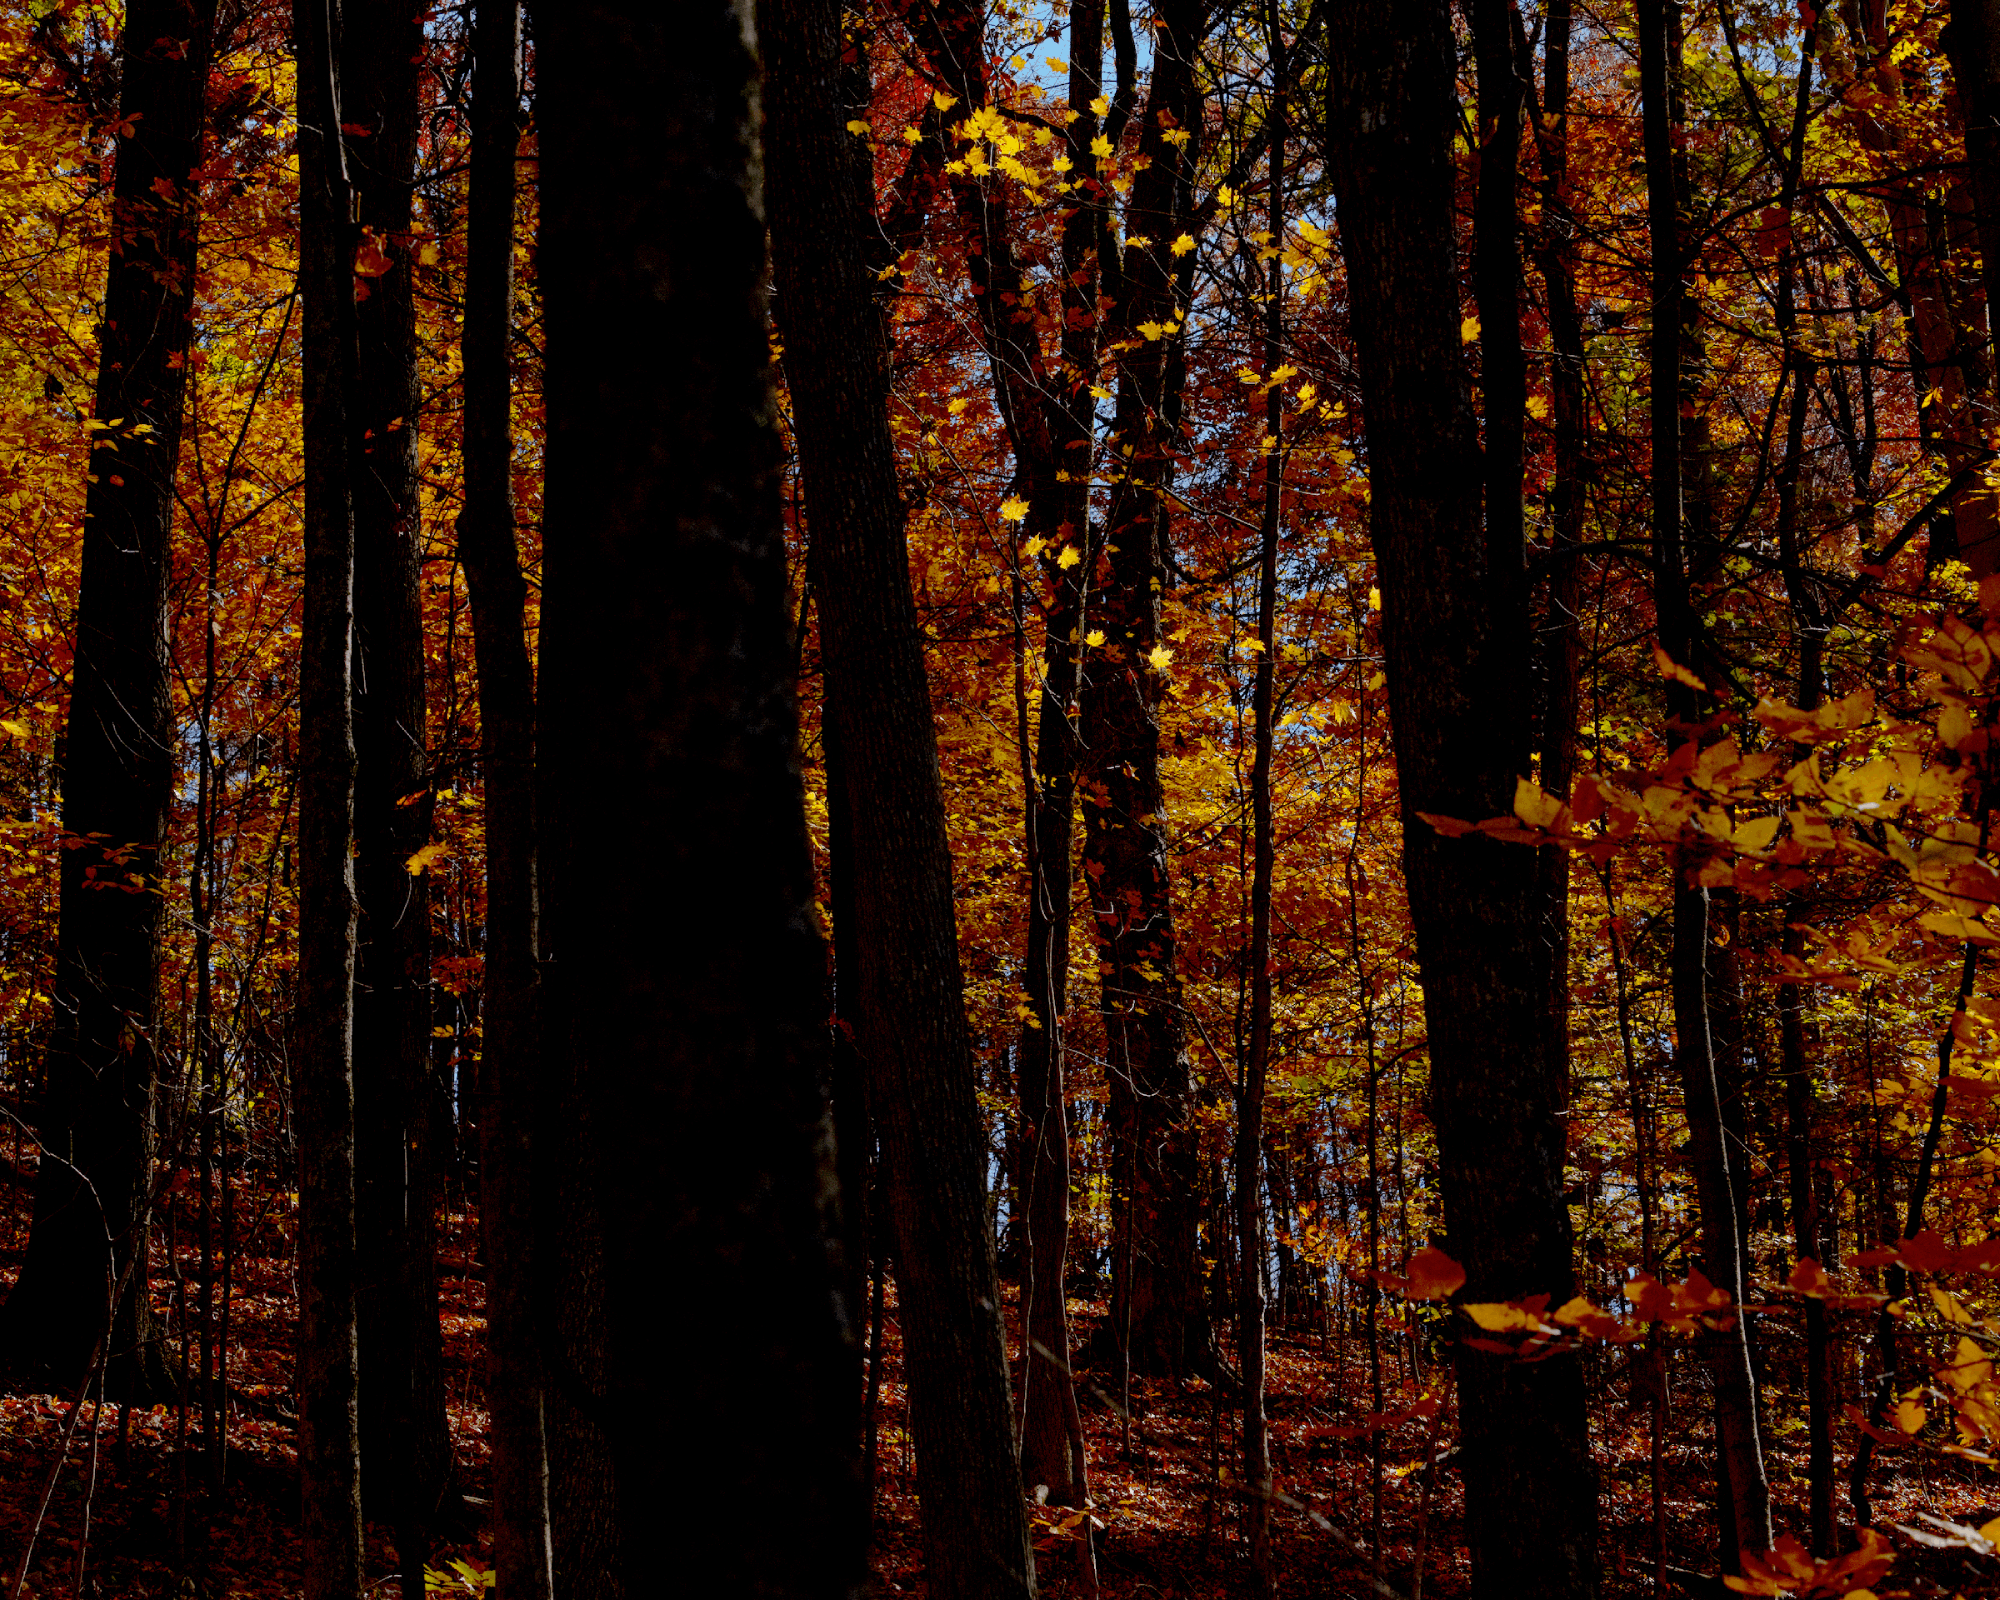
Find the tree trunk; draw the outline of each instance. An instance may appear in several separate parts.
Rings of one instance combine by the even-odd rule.
[[[1536,136],[1542,168],[1542,227],[1539,254],[1550,330],[1553,457],[1547,505],[1551,539],[1536,668],[1539,781],[1545,791],[1566,801],[1576,780],[1581,660],[1581,604],[1587,476],[1584,338],[1576,291],[1577,222],[1570,200],[1568,132],[1572,8],[1568,0],[1551,0],[1544,18],[1544,85]],[[1569,922],[1571,859],[1567,850],[1541,851],[1543,927],[1553,978],[1548,988],[1547,1049],[1564,1108],[1569,1100]],[[1532,63],[1524,61],[1516,68],[1531,83]],[[1516,52],[1526,44],[1517,33]]]
[[[1329,154],[1349,281],[1369,448],[1371,526],[1382,595],[1382,629],[1404,818],[1404,860],[1425,1000],[1448,1249],[1468,1270],[1467,1298],[1485,1301],[1545,1293],[1557,1304],[1571,1296],[1570,1227],[1561,1187],[1564,1136],[1547,1042],[1553,968],[1541,938],[1543,878],[1533,853],[1478,837],[1444,838],[1419,813],[1474,820],[1509,811],[1529,747],[1526,697],[1509,692],[1531,647],[1525,609],[1497,606],[1496,597],[1517,593],[1521,549],[1489,545],[1481,513],[1476,430],[1460,348],[1451,145],[1456,119],[1450,22],[1443,0],[1357,0],[1329,17]],[[1574,1356],[1524,1363],[1460,1346],[1457,1367],[1474,1595],[1587,1596],[1595,1592],[1596,1509],[1581,1370]]]
[[[526,639],[526,589],[515,536],[511,369],[513,264],[521,41],[520,0],[481,0],[475,11],[465,326],[462,334],[464,505],[456,529],[470,595],[476,651],[485,793],[487,900],[480,1122],[481,1217],[487,1258],[488,1385],[493,1459],[493,1525],[499,1592],[510,1600],[550,1600],[551,1557],[542,1370],[534,1317],[532,1162],[538,1028],[535,960],[538,932],[534,795],[534,677]]]
[[[1075,718],[1083,599],[1077,568],[1058,565],[1063,547],[1089,548],[1089,471],[1095,407],[1089,388],[1098,363],[1100,208],[1087,189],[1098,160],[1090,146],[1100,124],[1091,104],[1101,93],[1104,0],[1081,0],[1071,8],[1068,151],[1077,188],[1061,241],[1064,280],[1061,403],[1048,408],[1052,460],[1037,464],[1026,532],[1046,539],[1042,569],[1048,585],[1042,674],[1027,826],[1029,845],[1029,918],[1024,983],[1032,1013],[1018,1036],[1019,1099],[1027,1190],[1028,1251],[1020,1406],[1022,1482],[1030,1491],[1047,1484],[1049,1504],[1079,1506],[1089,1498],[1088,1467],[1070,1360],[1066,1283],[1072,1188],[1066,1049],[1077,744]]]
[[[1993,0],[1953,0],[1944,36],[1964,122],[1968,180],[1982,270],[1985,318],[1976,319],[1968,334],[1981,351],[1982,368],[1993,381],[1995,363],[1988,329],[2000,315],[2000,4]],[[2000,535],[1973,546],[1964,555],[1976,574],[1986,577],[2000,567]],[[1997,519],[1995,491],[1981,481],[1967,492],[1986,508],[1981,531],[1988,531]],[[2000,399],[1990,388],[1984,397],[1988,414],[1983,420],[1990,429]]]
[[[1249,949],[1250,1027],[1239,1109],[1235,1166],[1238,1257],[1238,1356],[1242,1390],[1243,1487],[1251,1564],[1262,1594],[1275,1593],[1270,1547],[1270,1500],[1273,1478],[1264,1396],[1266,1310],[1261,1162],[1265,1135],[1264,1112],[1272,1043],[1272,897],[1275,856],[1272,798],[1276,622],[1283,506],[1284,408],[1280,384],[1267,387],[1263,453],[1264,489],[1260,534],[1257,637],[1259,644],[1253,690],[1254,747],[1250,785],[1253,835]],[[1275,0],[1267,0],[1266,31],[1276,89],[1272,105],[1268,228],[1273,245],[1281,248],[1285,230],[1286,64]],[[1283,358],[1284,263],[1275,255],[1269,263],[1262,367],[1267,374],[1277,370]]]
[[[1202,96],[1195,68],[1201,7],[1171,0],[1156,14],[1152,81],[1128,213],[1120,302],[1115,313],[1121,345],[1113,447],[1126,464],[1112,495],[1105,541],[1094,557],[1092,587],[1102,596],[1094,622],[1107,639],[1086,651],[1080,694],[1085,868],[1100,962],[1113,1152],[1114,1281],[1109,1325],[1132,1371],[1220,1376],[1198,1270],[1199,1158],[1194,1120],[1195,1084],[1186,1045],[1167,861],[1157,713],[1168,659],[1158,625],[1168,521],[1163,495],[1180,441],[1169,423],[1168,337],[1144,339],[1139,324],[1179,322],[1170,245],[1184,229],[1187,175],[1199,158]]]
[[[534,1233],[530,1293],[544,1375],[544,1431],[548,1463],[552,1593],[556,1600],[618,1600],[622,1594],[619,1511],[607,1426],[612,1402],[607,1360],[604,1239],[596,1196],[594,1143],[587,1063],[577,1047],[578,1018],[596,1001],[591,970],[562,951],[553,931],[568,924],[569,886],[592,868],[593,816],[583,804],[574,771],[538,754],[562,748],[573,704],[596,689],[584,639],[571,649],[553,648],[545,539],[543,603],[536,670],[535,785],[538,908],[539,1070],[533,1100],[539,1139],[534,1147],[531,1195]],[[545,202],[538,209],[538,261],[559,260],[555,217]]]
[[[858,996],[851,1012],[882,1140],[894,1224],[929,1583],[940,1596],[1032,1596],[1034,1572],[1016,1460],[999,1295],[981,1171],[984,1150],[962,988],[943,795],[888,420],[888,349],[866,262],[861,184],[842,174],[851,165],[837,90],[841,12],[835,0],[768,0],[760,10],[768,86],[765,148],[785,357],[816,569],[821,637],[851,845],[851,897]]]
[[[126,17],[112,210],[113,252],[108,270],[85,517],[70,711],[65,735],[54,1018],[36,1127],[42,1148],[30,1241],[0,1332],[9,1364],[24,1378],[68,1390],[82,1381],[99,1343],[105,1340],[113,1389],[140,1398],[164,1376],[152,1334],[146,1263],[151,1194],[159,1018],[157,982],[164,891],[159,862],[175,780],[177,739],[167,670],[170,531],[182,425],[200,203],[190,175],[201,162],[215,0],[133,0]],[[163,38],[186,42],[178,54],[155,48]],[[114,1309],[106,1301],[119,1281],[128,1283]]]
[[[1651,404],[1653,531],[1657,628],[1661,650],[1685,670],[1696,654],[1695,620],[1689,592],[1683,522],[1682,413],[1688,398],[1684,365],[1691,305],[1682,280],[1689,263],[1683,241],[1687,188],[1675,137],[1679,116],[1678,62],[1681,48],[1678,0],[1645,0],[1639,11],[1641,84],[1652,257]],[[1682,1086],[1698,1200],[1705,1273],[1740,1307],[1744,1288],[1737,1205],[1740,1177],[1724,1137],[1724,1107],[1710,1017],[1711,944],[1708,890],[1695,879],[1695,861],[1675,852],[1671,976],[1676,1062]],[[1771,1545],[1771,1526],[1746,1319],[1738,1313],[1726,1330],[1705,1330],[1700,1340],[1714,1386],[1721,1556],[1727,1572],[1739,1572],[1742,1551],[1762,1552]],[[1677,747],[1698,736],[1699,690],[1671,677],[1666,686],[1669,741]]]
[[[298,1003],[293,1052],[295,1113],[300,1157],[298,1405],[303,1557],[307,1600],[360,1600],[363,1559],[358,1435],[353,1001],[357,912],[353,863],[355,756],[351,707],[354,563],[349,397],[357,358],[352,266],[357,243],[343,146],[338,72],[340,21],[337,0],[298,0],[294,15],[299,94],[301,196],[302,398],[305,462],[305,579],[300,698]]]
[[[439,1198],[431,1122],[429,880],[405,865],[428,841],[432,807],[426,726],[411,241],[422,26],[402,0],[347,0],[341,44],[342,115],[350,135],[350,173],[365,239],[356,262],[357,377],[350,414],[355,555],[355,867],[359,912],[355,1014],[357,1239],[362,1268],[356,1294],[363,1375],[360,1396],[363,1449],[376,1468],[369,1476],[370,1511],[395,1527],[405,1595],[421,1600],[423,1555],[452,1476],[437,1300],[435,1218]]]
[[[855,1351],[836,1240],[838,1192],[821,1079],[827,1064],[824,976],[799,778],[776,435],[762,290],[766,261],[756,146],[759,90],[748,6],[717,1],[671,9],[627,0],[548,9],[537,18],[549,429],[542,644],[545,676],[537,752],[544,771],[588,786],[588,810],[572,800],[545,910],[549,970],[563,972],[562,1016],[587,1111],[590,1178],[600,1222],[609,1433],[625,1590],[651,1593],[661,1551],[718,1550],[728,1593],[843,1596],[862,1581]],[[772,1537],[771,1507],[784,1507],[783,1537]]]
[[[1021,1473],[1027,1487],[1047,1485],[1049,1504],[1080,1505],[1088,1493],[1082,1429],[1069,1370],[1070,1341],[1064,1284],[1069,1229],[1070,1185],[1065,1048],[1077,741],[1074,719],[1079,685],[1084,567],[1060,565],[1064,549],[1091,549],[1089,509],[1095,382],[1101,341],[1099,294],[1107,213],[1093,143],[1110,122],[1093,107],[1101,92],[1105,0],[1077,0],[1070,13],[1070,121],[1064,133],[1071,188],[1061,234],[1061,373],[1050,371],[1022,302],[1009,306],[995,287],[1021,284],[1003,187],[956,177],[952,195],[969,241],[966,269],[1027,515],[1020,527],[1024,540],[1042,540],[1044,658],[1028,812],[1029,924],[1022,982],[1032,1014],[1019,1034],[1017,1090],[1027,1233],[1025,1338],[1021,1369]],[[988,104],[981,9],[961,0],[912,10],[915,36],[930,68],[963,104]]]

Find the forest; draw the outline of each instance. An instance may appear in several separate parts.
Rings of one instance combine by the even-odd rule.
[[[697,1591],[759,1599],[1110,1600],[2000,1596],[2000,0],[127,0],[0,0],[0,1582],[7,1597],[605,1600]]]

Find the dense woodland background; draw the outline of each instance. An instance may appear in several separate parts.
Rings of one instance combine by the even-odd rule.
[[[2000,713],[2000,5],[1990,0],[1152,0],[531,6],[346,0],[0,2],[0,1323],[0,1574],[11,1594],[620,1596],[712,1581],[724,1593],[1082,1594],[1998,1594],[2000,1011],[1992,731]]]

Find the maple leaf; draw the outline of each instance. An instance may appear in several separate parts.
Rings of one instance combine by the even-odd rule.
[[[420,875],[449,852],[444,842],[433,841],[424,846],[407,858],[405,865],[406,871],[413,876]]]
[[[1028,502],[1018,497],[1010,497],[1000,502],[999,515],[1004,521],[1018,523],[1025,520],[1029,511]]]
[[[1653,650],[1654,661],[1662,677],[1682,683],[1699,691],[1705,690],[1707,685],[1689,669],[1675,662],[1663,647],[1656,645]]]
[[[1408,1264],[1409,1298],[1428,1301],[1444,1300],[1464,1286],[1468,1276],[1463,1267],[1445,1252],[1432,1246],[1412,1254]]]
[[[356,275],[371,277],[385,275],[396,264],[385,248],[385,237],[372,228],[365,228],[357,246],[353,269]]]
[[[1147,654],[1147,660],[1152,669],[1163,673],[1173,658],[1173,652],[1161,645],[1157,645]]]

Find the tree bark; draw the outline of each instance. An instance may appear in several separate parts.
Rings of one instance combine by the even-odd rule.
[[[1585,348],[1576,287],[1577,222],[1570,199],[1568,128],[1572,8],[1568,0],[1552,0],[1544,17],[1544,87],[1536,133],[1543,174],[1540,257],[1552,351],[1549,374],[1552,399],[1553,457],[1548,505],[1551,539],[1536,668],[1539,780],[1544,791],[1566,801],[1575,782],[1580,697],[1582,557],[1586,511],[1586,459]],[[1548,988],[1547,1049],[1563,1107],[1569,1104],[1569,919],[1571,860],[1567,850],[1541,851],[1543,929],[1553,978]],[[1532,82],[1532,63],[1516,59],[1525,84]],[[1526,44],[1517,31],[1516,52]]]
[[[353,862],[355,755],[351,706],[354,566],[350,396],[356,361],[353,265],[357,240],[341,130],[338,0],[296,0],[294,20],[299,96],[301,196],[302,398],[305,462],[305,583],[300,692],[299,859],[299,968],[294,1050],[294,1098],[300,1162],[298,1395],[303,1564],[307,1600],[360,1600],[363,1561],[358,1432],[353,1004],[357,911]]]
[[[1272,382],[1266,390],[1263,501],[1260,532],[1257,637],[1259,645],[1253,689],[1253,758],[1250,784],[1253,837],[1249,943],[1250,1029],[1239,1107],[1235,1168],[1238,1257],[1238,1357],[1241,1382],[1244,1510],[1252,1568],[1262,1594],[1275,1594],[1270,1545],[1270,1502],[1273,1480],[1264,1393],[1266,1361],[1265,1233],[1261,1160],[1265,1138],[1264,1113],[1272,1044],[1272,899],[1275,858],[1272,788],[1276,628],[1284,466],[1284,410],[1281,386]],[[1286,64],[1276,0],[1267,0],[1265,23],[1275,89],[1272,106],[1268,227],[1273,245],[1282,250],[1285,226]],[[1279,369],[1283,354],[1284,263],[1276,254],[1269,263],[1262,361],[1266,375]]]
[[[1043,669],[1025,829],[1029,870],[1029,924],[1022,982],[1030,1009],[1016,1044],[1023,1208],[1028,1233],[1025,1328],[1020,1395],[1022,1480],[1031,1489],[1046,1484],[1049,1504],[1080,1505],[1089,1492],[1082,1429],[1069,1368],[1070,1339],[1064,1285],[1070,1217],[1070,1160],[1065,1052],[1080,663],[1085,567],[1060,565],[1064,549],[1090,550],[1090,474],[1102,319],[1099,300],[1107,211],[1093,142],[1121,114],[1115,107],[1102,117],[1092,104],[1101,94],[1104,0],[1076,0],[1070,18],[1069,202],[1061,225],[1061,372],[1049,371],[1026,303],[1006,304],[994,286],[1021,284],[1004,187],[977,178],[957,177],[952,194],[968,241],[967,274],[1027,516],[1020,526],[1024,541],[1041,540],[1040,567],[1049,592],[1044,603]],[[914,10],[915,35],[931,69],[964,104],[988,104],[981,10],[962,0]],[[925,151],[942,168],[941,148]]]
[[[1077,738],[1074,720],[1079,682],[1083,594],[1077,568],[1059,566],[1062,548],[1089,549],[1090,458],[1096,423],[1089,381],[1098,367],[1101,204],[1092,192],[1097,159],[1090,146],[1100,124],[1091,103],[1101,94],[1104,0],[1077,0],[1070,13],[1069,105],[1076,118],[1067,131],[1075,203],[1062,227],[1062,372],[1054,404],[1046,407],[1052,456],[1028,475],[1042,490],[1030,498],[1026,532],[1045,539],[1041,568],[1049,589],[1028,818],[1030,898],[1024,984],[1032,1014],[1018,1035],[1019,1098],[1029,1235],[1020,1398],[1022,1483],[1031,1491],[1046,1483],[1048,1504],[1079,1506],[1089,1498],[1088,1466],[1073,1376],[1066,1288],[1072,1181],[1066,1050]]]
[[[814,554],[828,701],[847,807],[856,964],[853,1027],[867,1070],[889,1178],[929,1583],[941,1596],[1032,1596],[1035,1582],[1016,1456],[997,1275],[986,1215],[974,1063],[966,1027],[943,793],[888,419],[888,347],[865,256],[866,211],[858,182],[840,180],[850,161],[836,85],[841,42],[838,0],[769,0],[759,9],[767,72],[765,151],[785,360]]]
[[[355,1018],[357,1241],[363,1267],[357,1288],[362,1377],[360,1400],[364,1452],[377,1465],[369,1478],[370,1511],[395,1527],[405,1596],[421,1600],[423,1555],[452,1479],[453,1463],[445,1407],[437,1291],[435,1221],[439,1192],[432,1128],[429,878],[405,865],[428,841],[432,813],[426,731],[411,233],[423,30],[415,12],[400,0],[347,0],[341,44],[342,116],[350,135],[350,172],[365,240],[356,264],[357,374],[350,414],[355,561],[355,869],[359,908]]]
[[[182,428],[200,203],[191,175],[201,162],[215,0],[134,0],[126,15],[108,270],[85,515],[70,712],[65,735],[54,1020],[35,1130],[42,1148],[28,1249],[0,1331],[8,1361],[18,1374],[68,1390],[82,1381],[100,1340],[106,1341],[113,1389],[141,1398],[163,1375],[152,1332],[146,1265],[153,1160],[160,940],[165,891],[159,863],[177,768],[168,664],[170,529]],[[112,1285],[128,1287],[108,1309]]]
[[[1682,279],[1689,263],[1684,242],[1687,185],[1674,134],[1679,118],[1678,62],[1681,48],[1678,0],[1645,0],[1639,11],[1640,71],[1652,258],[1651,425],[1656,622],[1661,650],[1684,670],[1694,660],[1697,640],[1688,580],[1683,521],[1682,416],[1688,397],[1684,366],[1692,307]],[[1740,1177],[1724,1136],[1724,1107],[1711,1022],[1709,897],[1692,853],[1675,851],[1671,977],[1676,1063],[1682,1085],[1698,1199],[1705,1273],[1740,1307],[1744,1288],[1737,1203]],[[1771,1525],[1746,1321],[1737,1313],[1726,1330],[1705,1330],[1700,1339],[1714,1386],[1721,1556],[1727,1572],[1740,1572],[1742,1551],[1762,1552],[1771,1545]],[[1667,679],[1668,742],[1676,748],[1697,737],[1701,692],[1682,680]]]
[[[1490,545],[1481,513],[1476,429],[1460,347],[1451,154],[1454,64],[1448,11],[1441,0],[1357,0],[1329,16],[1329,160],[1340,217],[1367,430],[1371,526],[1382,597],[1382,631],[1402,802],[1405,869],[1426,1010],[1448,1249],[1467,1268],[1467,1298],[1494,1301],[1545,1292],[1557,1304],[1573,1294],[1570,1227],[1561,1187],[1564,1136],[1548,1049],[1550,958],[1540,938],[1542,875],[1532,852],[1477,837],[1444,838],[1420,814],[1475,820],[1510,811],[1530,736],[1525,698],[1508,692],[1530,647],[1525,610],[1496,606],[1495,596],[1516,593],[1521,550]],[[1527,1364],[1460,1346],[1456,1360],[1475,1596],[1594,1594],[1597,1512],[1580,1367],[1570,1355]]]
[[[478,677],[485,794],[487,900],[480,1120],[481,1214],[487,1261],[488,1384],[493,1460],[493,1527],[499,1592],[511,1600],[547,1600],[551,1593],[551,1552],[542,1368],[534,1317],[533,1138],[538,1028],[536,956],[538,920],[534,802],[534,679],[526,632],[526,588],[516,541],[513,469],[511,350],[521,38],[520,0],[480,0],[474,15],[465,325],[462,333],[464,504],[456,528],[471,601]]]
[[[1090,552],[1103,645],[1086,648],[1080,692],[1085,874],[1100,962],[1100,1002],[1106,1028],[1112,1145],[1114,1280],[1109,1326],[1132,1370],[1179,1376],[1191,1371],[1220,1378],[1198,1265],[1199,1159],[1194,1121],[1195,1087],[1180,996],[1159,761],[1158,708],[1166,680],[1159,621],[1169,523],[1164,496],[1180,441],[1170,419],[1169,337],[1144,338],[1139,324],[1179,322],[1171,246],[1187,222],[1188,177],[1199,158],[1202,98],[1195,57],[1203,9],[1184,0],[1166,0],[1155,15],[1153,72],[1126,222],[1129,239],[1120,266],[1122,289],[1114,315],[1120,344],[1113,448],[1124,466],[1113,492],[1102,549]]]
[[[573,802],[545,913],[549,969],[563,971],[565,1025],[590,1119],[588,1153],[602,1248],[609,1433],[625,1590],[650,1593],[660,1551],[719,1550],[721,1592],[738,1595],[846,1596],[863,1581],[855,1352],[836,1241],[838,1197],[822,1078],[827,1065],[823,945],[817,931],[797,753],[776,432],[763,299],[766,259],[758,157],[758,81],[749,6],[718,1],[677,8],[601,0],[537,16],[549,428],[539,757],[544,771],[590,782],[588,810]],[[772,1537],[771,1507],[784,1508],[783,1537]]]

